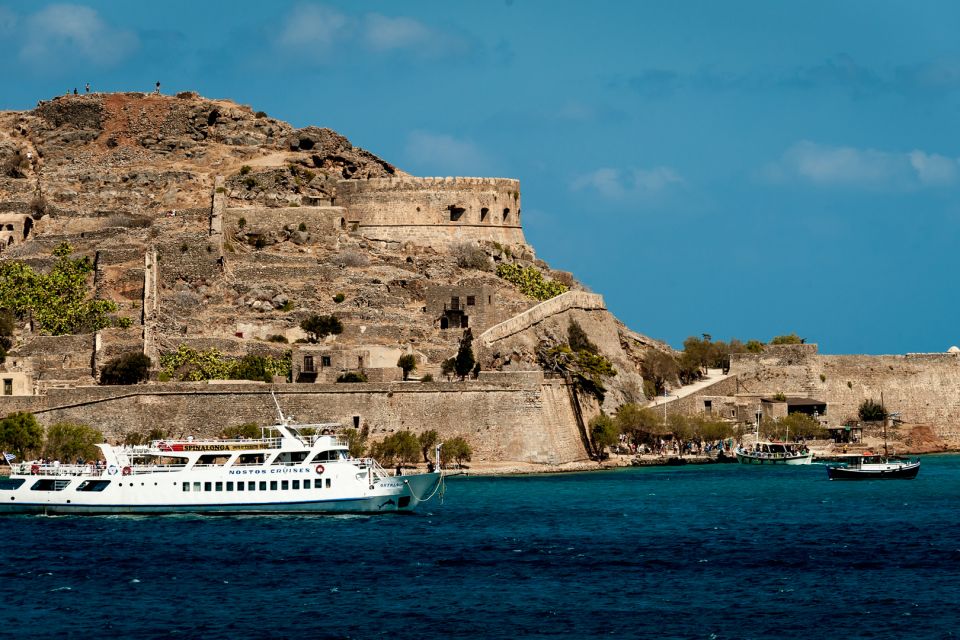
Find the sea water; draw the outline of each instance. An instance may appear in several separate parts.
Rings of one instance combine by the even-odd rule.
[[[450,478],[444,503],[433,501],[412,515],[308,516],[3,517],[0,522],[0,637],[115,638],[505,638],[528,637],[561,638],[945,638],[960,630],[960,456],[926,456],[918,478],[910,481],[830,482],[823,466],[783,467],[726,465],[649,468],[563,475]]]

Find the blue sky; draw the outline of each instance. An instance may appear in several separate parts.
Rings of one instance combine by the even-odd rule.
[[[960,4],[947,2],[727,2],[705,1],[641,2],[526,0],[371,2],[102,2],[73,4],[0,1],[0,109],[27,109],[40,100],[90,82],[94,90],[150,90],[159,79],[165,92],[195,90],[209,97],[229,97],[297,125],[326,125],[415,175],[505,176],[521,179],[526,237],[553,267],[574,271],[629,327],[678,346],[688,334],[764,339],[794,330],[829,353],[896,353],[945,350],[960,341],[960,299],[953,290],[960,225],[960,38]]]

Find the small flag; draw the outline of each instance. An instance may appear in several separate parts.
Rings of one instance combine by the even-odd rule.
[[[4,459],[9,463],[16,459],[16,456],[13,454],[5,452],[3,452]]]

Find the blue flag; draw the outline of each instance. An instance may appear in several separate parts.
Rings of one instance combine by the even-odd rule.
[[[16,456],[13,454],[5,452],[3,452],[4,459],[9,463],[16,459]]]

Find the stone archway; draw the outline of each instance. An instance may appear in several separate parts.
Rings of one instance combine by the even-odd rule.
[[[33,220],[29,217],[25,217],[23,225],[23,240],[26,241],[31,233],[33,225]]]

